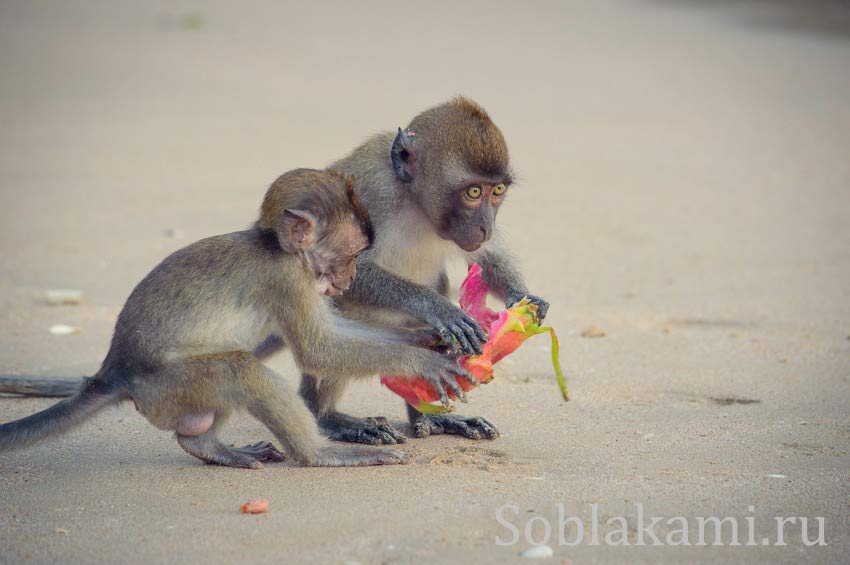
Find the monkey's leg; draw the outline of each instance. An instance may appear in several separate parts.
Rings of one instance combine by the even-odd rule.
[[[261,468],[261,461],[282,461],[284,456],[268,443],[253,444],[242,448],[233,448],[226,445],[218,438],[218,433],[233,410],[245,405],[244,388],[255,390],[259,362],[248,352],[234,352],[211,355],[200,355],[172,362],[162,367],[158,372],[133,382],[130,394],[140,412],[152,423],[163,429],[175,429],[177,442],[185,451],[207,463],[242,468]]]
[[[261,461],[281,462],[285,460],[284,454],[279,451],[269,442],[260,442],[240,448],[228,447],[219,440],[218,433],[227,417],[224,413],[213,414],[209,413],[192,413],[183,415],[178,423],[177,434],[177,440],[180,446],[188,453],[207,463],[240,468],[262,468]],[[196,434],[206,427],[209,429]],[[211,425],[209,425],[211,415],[213,419]]]
[[[246,454],[241,454],[224,445],[213,432],[194,436],[177,435],[177,440],[180,446],[188,453],[209,464],[240,468],[250,468],[257,469],[262,468],[262,464],[255,458]]]
[[[299,391],[309,408],[317,418],[320,428],[331,439],[336,441],[374,445],[394,445],[406,442],[406,437],[391,425],[385,417],[375,417],[359,418],[336,411],[334,407],[346,384],[340,380],[317,379],[309,375],[303,374]]]
[[[334,411],[323,417],[319,418],[320,427],[332,440],[353,443],[358,443],[370,445],[394,445],[406,442],[406,436],[391,425],[385,417],[370,417],[360,418]]]
[[[406,455],[402,452],[394,450],[328,446],[320,435],[314,418],[309,409],[278,375],[266,367],[258,364],[263,372],[263,378],[258,388],[258,396],[248,403],[248,408],[252,415],[265,424],[300,464],[307,466],[360,466],[396,464],[406,461]]]
[[[460,435],[470,439],[495,439],[500,436],[497,427],[483,417],[469,417],[456,414],[422,414],[408,404],[407,407],[409,420],[413,428],[414,435],[419,438],[443,434]]]

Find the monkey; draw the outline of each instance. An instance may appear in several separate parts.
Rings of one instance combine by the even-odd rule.
[[[420,113],[404,128],[377,134],[328,168],[354,177],[355,191],[370,213],[376,232],[375,244],[357,258],[357,276],[344,297],[335,299],[341,312],[350,318],[393,326],[433,327],[446,343],[467,354],[477,354],[485,337],[475,321],[447,299],[449,284],[444,263],[454,255],[482,266],[486,282],[509,307],[526,295],[537,306],[541,321],[550,307],[546,300],[529,293],[516,263],[495,230],[495,217],[513,182],[507,146],[502,133],[482,107],[468,98],[458,97]],[[320,381],[305,371],[299,390],[325,433],[333,440],[378,445],[403,443],[407,437],[382,418],[358,418],[335,410],[346,383],[344,379]],[[422,414],[407,405],[408,417],[416,437],[447,433],[474,439],[495,439],[500,433],[486,418],[444,414]],[[38,381],[22,382],[15,377],[0,377],[0,392],[40,395],[47,387]],[[270,340],[262,350],[263,359],[284,347],[281,340]],[[57,380],[53,390],[73,388],[74,379]]]
[[[461,394],[455,374],[474,382],[452,357],[414,345],[423,335],[345,321],[338,324],[330,299],[347,291],[356,274],[356,258],[375,241],[368,213],[354,192],[352,179],[338,172],[298,169],[281,175],[269,188],[261,207],[259,220],[248,230],[207,238],[175,252],[151,271],[133,290],[117,320],[110,347],[97,374],[84,380],[75,395],[29,417],[0,425],[0,452],[25,447],[68,431],[107,407],[130,400],[147,420],[160,429],[173,430],[181,449],[207,463],[240,468],[260,468],[263,461],[282,462],[287,455],[302,466],[358,466],[402,463],[406,455],[398,450],[334,445],[321,436],[315,419],[301,397],[260,360],[268,348],[279,349],[282,343],[291,349],[300,370],[316,376],[317,387],[333,389],[338,381],[382,372],[425,377],[443,393],[441,401],[448,405],[446,388]],[[272,432],[284,451],[265,441],[239,448],[228,447],[217,436],[230,414],[243,408]]]
[[[346,294],[335,299],[341,311],[352,318],[414,327],[423,324],[435,329],[445,343],[455,348],[456,353],[479,354],[486,337],[476,322],[448,300],[449,283],[445,266],[447,258],[459,255],[469,263],[481,264],[486,282],[509,307],[527,295],[543,319],[550,305],[543,299],[529,293],[515,261],[495,232],[496,214],[507,196],[513,181],[507,145],[501,132],[483,108],[468,98],[458,97],[418,114],[405,129],[377,134],[328,168],[354,177],[355,191],[368,210],[375,229],[375,244],[357,258],[357,276]],[[322,383],[307,371],[302,377],[299,391],[329,437],[336,440],[377,445],[403,443],[407,437],[382,418],[359,418],[336,411],[335,406],[347,382],[343,380]],[[474,439],[495,439],[500,433],[486,418],[444,414],[421,414],[408,404],[408,417],[416,438],[443,433],[460,435]]]

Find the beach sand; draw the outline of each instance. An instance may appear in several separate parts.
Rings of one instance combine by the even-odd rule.
[[[487,108],[508,140],[518,179],[498,221],[521,263],[531,291],[552,301],[548,322],[558,330],[572,401],[561,401],[550,364],[548,337],[536,337],[498,367],[494,382],[473,392],[460,413],[486,416],[500,427],[502,438],[478,442],[447,436],[408,440],[412,464],[382,468],[305,469],[269,464],[257,472],[204,466],[126,405],[101,414],[62,439],[0,457],[0,563],[37,562],[512,562],[530,545],[523,530],[529,520],[536,541],[552,523],[555,562],[713,560],[839,563],[850,554],[850,26],[846,3],[816,2],[803,12],[791,2],[633,2],[509,3],[205,3],[19,2],[0,5],[0,374],[92,375],[107,351],[116,315],[135,284],[169,252],[203,237],[242,229],[254,220],[265,189],[277,175],[294,167],[324,167],[376,132],[403,126],[419,111],[463,93]],[[596,505],[602,538],[607,518],[628,517],[630,543],[637,543],[637,504],[651,517],[711,516],[755,519],[756,547],[699,547],[692,529],[690,547],[589,545],[559,546],[558,504],[589,526]],[[356,415],[383,415],[404,426],[404,404],[373,378],[353,385],[342,406]],[[827,547],[804,547],[797,524],[786,526],[785,546],[776,547],[774,516],[807,517],[814,537],[817,517],[825,517]],[[272,438],[260,424],[244,415],[233,420],[225,439],[240,444]],[[52,400],[1,398],[0,421],[10,421],[50,406]],[[80,305],[48,306],[47,289],[82,289],[87,299]],[[242,503],[260,497],[270,500],[268,514],[240,515]],[[269,364],[296,384],[295,367],[286,353]],[[82,328],[74,335],[51,335],[54,323]],[[521,536],[513,546],[511,530],[496,520],[499,508]],[[604,330],[605,337],[581,337],[591,325]],[[463,265],[452,266],[453,284],[461,282]],[[672,527],[655,527],[663,542]]]

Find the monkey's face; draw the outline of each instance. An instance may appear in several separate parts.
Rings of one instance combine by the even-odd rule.
[[[493,236],[496,214],[507,193],[509,183],[476,179],[464,184],[453,192],[449,193],[450,199],[437,223],[438,233],[442,238],[453,241],[466,252],[474,252]]]
[[[305,250],[304,254],[311,266],[316,277],[318,292],[330,296],[338,296],[348,289],[353,281],[356,274],[356,257],[369,246],[369,241],[360,223],[353,219],[334,226],[329,226],[309,249]]]

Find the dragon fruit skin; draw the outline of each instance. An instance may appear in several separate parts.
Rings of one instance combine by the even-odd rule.
[[[498,314],[486,306],[486,297],[490,290],[483,278],[481,267],[475,264],[470,267],[468,275],[461,286],[459,301],[462,309],[472,316],[488,335],[488,340],[482,347],[482,355],[462,357],[459,362],[481,385],[493,380],[493,365],[514,351],[527,339],[533,335],[548,331],[553,338],[553,360],[563,396],[567,399],[566,389],[557,359],[558,351],[557,340],[551,328],[541,328],[537,322],[537,307],[525,298],[509,309]],[[422,377],[415,378],[385,375],[381,377],[381,382],[422,413],[437,413],[447,411],[442,405],[430,404],[440,399],[434,387]],[[455,377],[462,390],[467,391],[477,386],[460,377]],[[454,400],[455,394],[449,390],[447,395]]]

